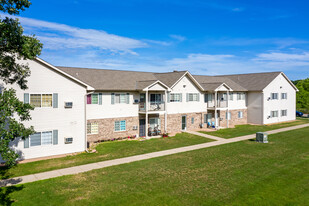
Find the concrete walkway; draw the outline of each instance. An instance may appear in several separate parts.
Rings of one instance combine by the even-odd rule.
[[[192,131],[184,131],[187,133],[193,134],[199,136],[206,137],[204,138],[212,139],[218,141],[224,140],[226,139],[222,138],[206,134],[198,132]]]
[[[227,139],[219,138],[219,140],[217,141],[178,148],[149,153],[145,154],[132,156],[123,158],[105,161],[72,167],[61,169],[45,172],[23,176],[13,178],[4,180],[0,180],[0,187],[8,186],[27,183],[42,180],[58,177],[66,175],[71,175],[89,171],[122,164],[143,160],[148,159],[170,155],[185,152],[196,150],[209,147],[230,143],[235,142],[246,140],[250,139],[255,138],[255,134],[249,135]],[[292,130],[307,127],[309,126],[309,124],[300,125],[278,129],[277,130],[267,131],[268,134],[272,134]],[[199,133],[197,134],[201,136],[205,136],[203,134]],[[209,138],[207,134],[207,138]],[[215,136],[211,136],[212,138]]]

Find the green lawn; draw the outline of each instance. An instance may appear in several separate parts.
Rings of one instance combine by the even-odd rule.
[[[301,129],[270,135],[268,144],[257,143],[249,140],[183,153],[110,167],[76,175],[67,176],[6,188],[0,188],[0,204],[27,205],[146,205],[258,205],[309,205],[309,127]]]
[[[211,135],[224,138],[230,138],[247,135],[256,133],[257,132],[263,132],[276,129],[298,125],[302,124],[309,123],[309,118],[297,118],[297,120],[296,121],[283,123],[268,125],[236,125],[235,128],[230,128],[222,129],[215,131],[207,132],[203,131],[199,131],[202,133]]]
[[[173,137],[153,139],[142,141],[133,140],[129,141],[119,141],[107,142],[101,143],[96,147],[97,153],[82,153],[77,155],[60,158],[38,161],[29,163],[19,164],[17,166],[10,169],[2,168],[0,166],[0,179],[6,179],[10,177],[14,177],[57,169],[90,163],[113,159],[130,156],[152,152],[169,149],[186,146],[208,142],[213,141],[209,139],[202,137],[185,133],[181,133]]]

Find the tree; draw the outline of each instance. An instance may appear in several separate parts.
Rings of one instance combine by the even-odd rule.
[[[299,92],[297,92],[296,97],[296,104],[297,110],[307,113],[309,112],[309,78],[301,80],[297,80],[296,87],[298,88]]]
[[[18,20],[10,17],[2,18],[0,15],[0,79],[6,84],[16,84],[22,89],[27,89],[27,82],[26,78],[30,76],[30,70],[27,64],[21,62],[20,60],[32,60],[40,54],[42,49],[42,45],[34,35],[31,36],[23,34],[23,29]],[[14,89],[3,88],[1,92],[0,97],[0,154],[3,160],[5,160],[7,166],[12,166],[16,164],[16,160],[19,155],[8,144],[18,138],[24,139],[35,132],[32,126],[28,128],[24,126],[23,122],[31,119],[30,112],[33,108],[30,104],[25,104],[16,97],[16,93]],[[13,15],[17,15],[26,8],[28,8],[32,3],[28,0],[0,0],[0,11]]]

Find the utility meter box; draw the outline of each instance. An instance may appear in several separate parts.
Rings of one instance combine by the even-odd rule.
[[[268,134],[264,132],[257,132],[256,135],[256,142],[264,143],[268,143]]]

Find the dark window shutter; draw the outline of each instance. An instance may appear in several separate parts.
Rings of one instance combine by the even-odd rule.
[[[111,104],[115,104],[115,100],[114,102],[115,98],[115,93],[111,93]]]
[[[128,92],[126,95],[126,103],[129,104],[130,104],[130,94]]]
[[[169,104],[170,100],[170,92],[168,92],[167,95],[167,101]]]
[[[99,93],[99,105],[102,105],[102,93]]]
[[[25,103],[29,104],[30,100],[29,102],[29,93],[24,93],[24,103]]]
[[[57,145],[58,143],[58,130],[53,130],[53,145]]]
[[[58,108],[58,93],[54,93],[53,96],[53,108]]]

